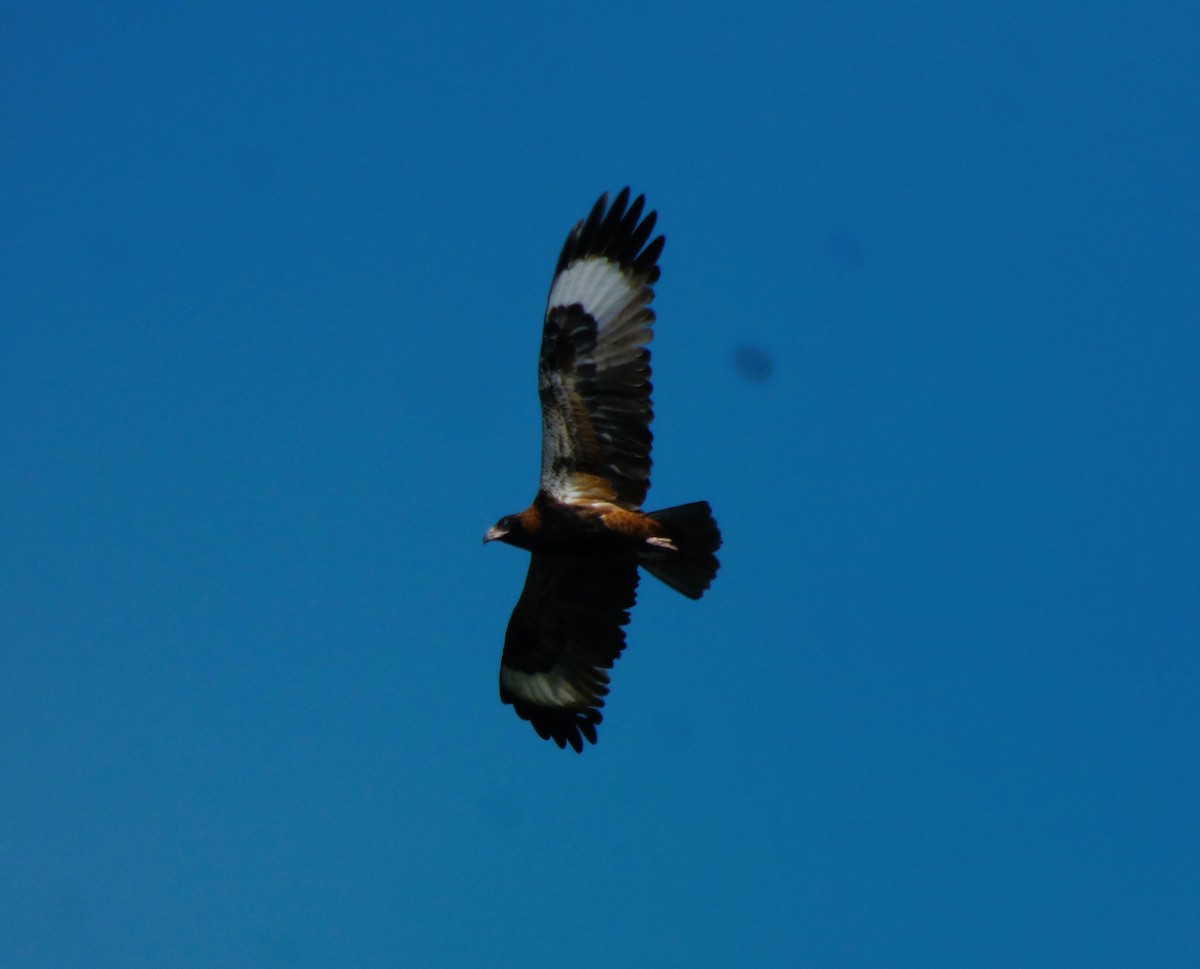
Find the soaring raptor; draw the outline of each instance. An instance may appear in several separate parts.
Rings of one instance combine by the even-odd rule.
[[[649,307],[660,272],[657,262],[666,239],[661,235],[651,240],[657,213],[643,214],[644,196],[630,202],[627,187],[608,206],[605,194],[568,236],[557,263],[544,320],[538,374],[542,419],[541,485],[530,507],[503,518],[485,534],[484,542],[499,540],[532,552],[526,583],[507,628],[500,670],[500,698],[543,737],[581,752],[583,739],[595,744],[611,668],[622,651],[641,567],[686,596],[698,600],[716,575],[721,537],[707,501],[646,513],[640,510],[649,485],[652,417],[649,344],[655,315]]]

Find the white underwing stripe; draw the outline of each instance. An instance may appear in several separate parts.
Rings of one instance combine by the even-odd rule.
[[[588,705],[589,698],[581,694],[566,678],[561,668],[557,665],[546,673],[531,674],[518,671],[502,666],[500,673],[501,685],[510,692],[524,701],[550,707],[569,708],[580,708]]]
[[[644,287],[636,283],[625,274],[619,265],[603,257],[588,257],[574,263],[557,275],[552,286],[548,301],[550,307],[579,304],[597,323],[601,331],[614,320],[626,306],[640,294]]]

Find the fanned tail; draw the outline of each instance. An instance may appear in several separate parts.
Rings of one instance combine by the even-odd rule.
[[[677,506],[649,513],[649,517],[665,526],[668,536],[677,550],[641,559],[640,563],[647,571],[675,590],[692,599],[699,599],[709,587],[720,566],[715,553],[723,542],[708,502],[700,501]]]

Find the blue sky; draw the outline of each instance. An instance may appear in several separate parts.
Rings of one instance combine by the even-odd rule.
[[[1196,965],[1200,957],[1200,501],[1200,125],[1200,16],[1194,3],[631,4],[42,4],[0,6],[0,899],[0,964],[7,967],[549,965],[892,967]],[[719,580],[699,604],[644,581],[598,744],[579,757],[544,743],[496,699],[502,632],[525,575],[524,553],[479,543],[484,528],[533,497],[540,444],[534,376],[542,306],[562,236],[601,192],[628,184],[647,195],[668,238],[657,294],[654,507],[708,498],[727,538]],[[770,379],[754,382],[737,365],[744,346],[770,358]]]

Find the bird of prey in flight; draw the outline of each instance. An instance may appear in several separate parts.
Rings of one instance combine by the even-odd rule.
[[[657,213],[643,214],[644,196],[632,201],[627,187],[609,205],[606,193],[570,232],[558,260],[545,312],[538,370],[542,423],[541,486],[529,508],[500,519],[485,536],[532,552],[526,583],[507,627],[500,671],[500,698],[543,737],[581,752],[584,739],[595,744],[611,668],[625,646],[625,628],[635,601],[639,566],[685,596],[698,600],[716,575],[721,537],[707,501],[696,502],[647,513],[640,510],[649,485],[652,417],[649,344],[655,315],[649,307],[660,272],[657,262],[665,241],[662,234],[651,240]]]

